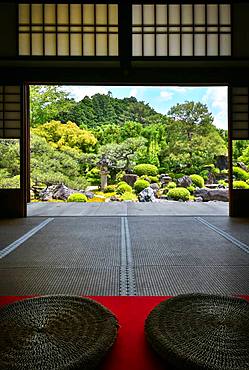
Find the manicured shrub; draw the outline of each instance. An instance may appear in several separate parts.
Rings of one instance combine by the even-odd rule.
[[[152,176],[156,176],[158,173],[158,169],[155,165],[147,164],[138,164],[140,165],[136,165],[133,169],[134,173],[138,175],[139,176],[145,175]]]
[[[117,195],[118,194],[122,194],[126,192],[132,192],[132,187],[126,183],[123,183],[119,184],[116,190]]]
[[[116,190],[116,186],[114,185],[108,185],[104,188],[103,192],[105,193],[109,193],[117,191]]]
[[[130,192],[127,192],[123,193],[121,197],[119,198],[123,201],[135,201],[137,200],[137,196],[134,193]]]
[[[139,177],[141,178],[139,179],[142,179],[149,182],[150,184],[151,182],[150,177],[147,175],[143,175]]]
[[[158,176],[148,176],[148,177],[150,181],[150,182],[155,183],[157,183],[159,180]]]
[[[190,176],[190,177],[194,185],[200,188],[203,188],[204,186],[204,180],[202,176],[195,174],[191,175]]]
[[[233,181],[233,188],[236,189],[249,189],[249,185],[244,181]]]
[[[169,189],[177,188],[175,187],[177,186],[175,182],[171,181],[167,184],[166,188]]]
[[[228,183],[224,180],[220,180],[219,179],[218,184],[225,186],[223,187],[228,187]]]
[[[212,169],[212,173],[215,174],[220,174],[220,169],[215,167],[215,168]]]
[[[87,198],[86,195],[79,193],[75,193],[71,194],[67,199],[67,202],[87,202]]]
[[[119,181],[121,182],[118,182],[117,187],[120,185],[125,184],[129,185],[126,183],[128,182],[123,181]]]
[[[150,183],[147,181],[142,179],[138,179],[134,184],[134,189],[137,194],[141,192],[144,189],[150,186]]]
[[[168,192],[167,197],[168,195],[168,199],[179,200],[181,200],[186,201],[190,199],[190,193],[186,188],[180,187],[178,188],[170,189]]]
[[[196,189],[195,186],[191,185],[190,186],[186,188],[190,193],[191,194],[193,194]]]
[[[249,179],[249,173],[242,169],[243,168],[237,167],[233,167],[233,175],[235,176],[236,180],[240,180],[245,181]]]

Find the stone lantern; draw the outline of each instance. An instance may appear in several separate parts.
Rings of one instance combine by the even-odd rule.
[[[101,190],[104,190],[107,185],[107,180],[109,172],[108,167],[111,163],[109,159],[104,155],[103,154],[100,160],[97,164],[97,165],[100,169],[101,179]]]

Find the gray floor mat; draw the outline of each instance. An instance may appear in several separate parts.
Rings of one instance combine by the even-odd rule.
[[[137,294],[142,296],[159,295],[172,295],[202,292],[202,293],[236,295],[242,294],[247,295],[249,294],[249,270],[248,266],[166,266],[135,266],[135,273],[137,289]]]
[[[26,295],[55,294],[88,295],[119,295],[119,267],[103,268],[54,268],[43,267],[39,268],[0,268],[0,295]]]
[[[34,217],[36,218],[8,219],[0,219],[0,250],[4,249],[7,246],[18,239],[47,218],[43,217]]]
[[[71,217],[69,218],[58,218],[53,221],[28,240],[9,255],[0,261],[0,267],[4,267],[8,266],[15,267],[36,267],[40,266],[59,267],[98,267],[115,266],[120,265],[120,218],[97,218],[93,217],[89,218],[76,218]]]
[[[207,227],[199,223],[193,217],[155,217],[151,218],[135,217],[129,217],[129,228],[134,261],[134,265],[186,265],[190,266],[221,265],[249,265],[249,255],[242,251],[231,243],[215,232],[206,228]]]
[[[249,245],[249,218],[243,218],[219,217],[208,217],[204,216],[203,219],[208,221],[208,222],[224,231],[235,238],[248,245]]]

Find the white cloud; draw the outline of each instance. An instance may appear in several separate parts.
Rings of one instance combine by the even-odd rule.
[[[138,89],[137,88],[133,88],[133,90],[132,88],[129,94],[129,97],[136,97],[138,93]]]
[[[69,92],[76,101],[78,101],[82,100],[85,96],[89,96],[90,97],[98,93],[103,94],[107,94],[109,89],[104,86],[63,86],[63,90]]]
[[[212,112],[214,117],[214,123],[218,128],[227,129],[228,117],[228,109],[227,92],[228,94],[227,87],[210,87],[208,88],[206,93],[203,97],[202,102],[205,103]]]
[[[189,90],[191,90],[195,87],[181,86],[169,86],[165,87],[161,87],[162,90],[168,90],[173,91],[179,93],[184,93],[188,91]]]
[[[173,95],[173,93],[171,92],[165,91],[161,91],[160,93],[160,97],[164,99],[165,100],[171,100]]]

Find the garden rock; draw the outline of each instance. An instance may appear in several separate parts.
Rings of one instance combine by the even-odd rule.
[[[95,196],[94,193],[93,193],[90,191],[85,191],[84,194],[88,197],[86,198],[91,199]]]
[[[228,167],[228,156],[222,155],[220,155],[216,157],[216,161],[215,166],[221,170],[227,169]]]
[[[229,201],[229,193],[228,189],[214,189],[200,188],[202,189],[197,188],[194,194],[197,197],[201,197],[204,202],[211,201],[222,201],[226,202]]]
[[[177,182],[179,187],[183,187],[186,188],[192,185],[192,179],[188,176],[187,175],[183,176],[184,177],[178,179]]]
[[[132,187],[133,187],[134,183],[137,181],[138,177],[136,174],[125,174],[123,177],[123,181],[124,181],[129,185]]]
[[[150,189],[151,188],[155,191],[153,192],[157,192],[160,188],[158,184],[156,183],[151,183],[150,185]]]
[[[148,187],[146,188],[140,192],[138,198],[140,203],[141,202],[156,202],[155,192],[156,191],[152,189],[154,188]]]
[[[201,197],[196,197],[195,200],[195,202],[203,202],[203,198]]]
[[[41,191],[39,194],[39,199],[43,201],[46,201],[54,199],[61,200],[67,200],[67,199],[71,194],[76,193],[85,193],[82,191],[74,190],[69,188],[63,184],[58,184],[60,185],[53,185],[49,186]]]

